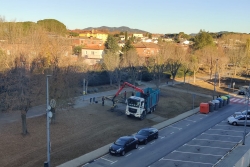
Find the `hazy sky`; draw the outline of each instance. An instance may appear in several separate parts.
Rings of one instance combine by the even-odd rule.
[[[83,29],[89,27],[109,26],[114,27],[126,26],[147,31],[151,33],[160,33],[164,34],[169,33],[175,33],[184,32],[188,34],[193,33],[197,33],[200,29],[211,32],[228,31],[246,33],[250,33],[250,0],[125,0],[43,0],[0,0],[0,17],[5,18],[5,21],[28,21],[37,22],[38,20],[49,19],[55,19],[65,24],[68,29]]]

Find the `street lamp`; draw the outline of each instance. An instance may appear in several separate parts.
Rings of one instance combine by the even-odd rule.
[[[248,97],[247,104],[247,108],[245,116],[244,126],[244,130],[243,135],[242,145],[245,145],[246,129],[247,117],[249,105],[249,101],[250,91],[249,87],[250,89],[250,83],[247,92],[246,90],[246,94]]]
[[[214,81],[214,88],[213,95],[213,99],[214,101],[214,97],[216,92],[216,84],[217,70],[217,65],[218,59],[216,59],[216,67]]]
[[[49,104],[49,77],[53,76],[51,75],[47,75],[46,78],[46,91],[47,89],[46,93],[47,97],[46,95],[46,105],[47,109],[46,107],[47,123],[47,161],[44,165],[44,167],[50,167],[50,119],[52,115],[51,114],[51,108]]]

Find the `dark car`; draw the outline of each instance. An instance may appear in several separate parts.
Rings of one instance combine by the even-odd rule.
[[[118,139],[111,145],[109,149],[109,153],[113,155],[120,155],[124,156],[126,152],[127,152],[133,149],[137,149],[138,147],[138,139],[133,136],[123,136]]]
[[[245,95],[247,93],[243,90],[239,90],[238,93],[240,95]]]
[[[149,140],[150,141],[154,139],[157,139],[158,137],[158,129],[154,128],[144,128],[140,130],[135,134],[135,136],[138,140],[140,145],[141,144],[147,144]]]
[[[239,96],[240,95],[245,95],[246,93],[247,91],[248,93],[249,87],[250,86],[243,86],[239,88],[241,89],[238,91]]]

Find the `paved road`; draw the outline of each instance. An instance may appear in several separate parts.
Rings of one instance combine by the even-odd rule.
[[[226,118],[231,115],[236,111],[243,111],[244,106],[235,104],[226,106],[218,111],[213,112],[206,115],[199,113],[185,119],[165,128],[160,131],[160,138],[146,145],[141,145],[138,150],[134,150],[126,154],[124,157],[114,156],[107,154],[90,163],[83,165],[89,167],[95,167],[108,166],[117,167],[128,166],[132,167],[143,166],[157,167],[164,166],[176,166],[180,167],[189,166],[198,166],[205,167],[214,165],[237,145],[241,140],[243,131],[241,127],[235,127],[227,124]]]

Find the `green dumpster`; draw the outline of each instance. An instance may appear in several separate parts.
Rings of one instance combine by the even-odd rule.
[[[225,95],[228,99],[227,100],[227,104],[230,104],[230,95]]]

